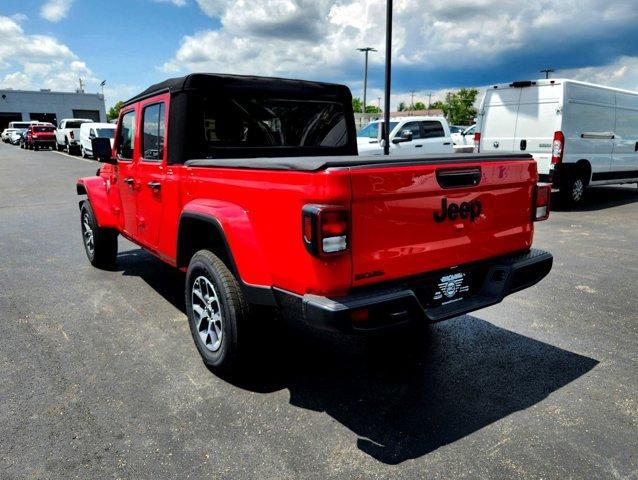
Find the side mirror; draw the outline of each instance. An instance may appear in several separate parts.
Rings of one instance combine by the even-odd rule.
[[[397,144],[399,143],[410,142],[413,140],[413,136],[412,131],[408,130],[404,130],[400,132],[399,136],[395,137],[392,141],[392,143]]]
[[[112,156],[112,152],[110,140],[109,138],[101,137],[98,137],[91,139],[92,150],[94,157],[98,159],[99,162],[114,164],[116,163],[115,159]]]

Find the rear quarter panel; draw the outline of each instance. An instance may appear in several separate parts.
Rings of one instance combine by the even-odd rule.
[[[306,250],[302,241],[301,211],[305,204],[311,203],[350,206],[350,185],[348,172],[311,172],[256,170],[225,168],[183,167],[183,212],[196,207],[200,213],[210,212],[222,226],[242,280],[248,284],[279,287],[296,293],[335,294],[346,294],[351,282],[351,259],[349,254],[323,259],[312,257]]]

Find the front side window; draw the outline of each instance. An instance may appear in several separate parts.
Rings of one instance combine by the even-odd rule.
[[[101,138],[114,138],[115,130],[116,129],[108,128],[98,128],[97,131],[97,136]]]
[[[132,160],[133,156],[135,129],[135,111],[133,110],[127,112],[122,115],[117,144],[117,152],[120,157],[126,159]]]
[[[143,126],[142,145],[143,159],[149,161],[161,161],[163,158],[165,131],[164,112],[164,103],[158,103],[144,108],[143,113]]]
[[[419,124],[419,122],[408,122],[410,123],[406,123],[401,129],[401,132],[399,132],[399,136],[400,135],[402,131],[408,130],[412,132],[412,138],[414,139],[418,139],[422,138],[421,131]]]
[[[420,122],[423,129],[424,134],[424,138],[436,138],[445,136],[445,132],[441,122],[437,121],[423,121]]]

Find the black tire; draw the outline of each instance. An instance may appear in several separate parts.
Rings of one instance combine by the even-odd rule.
[[[227,373],[236,372],[244,363],[248,356],[248,342],[246,338],[249,320],[249,306],[241,287],[238,281],[221,259],[208,250],[200,250],[193,255],[187,271],[185,287],[185,298],[187,314],[192,336],[198,350],[205,364],[216,373]],[[201,308],[205,305],[194,292],[196,288],[201,292],[202,276],[212,285],[217,301],[211,300],[213,295],[209,295],[209,310],[202,311],[207,317],[200,321],[200,316],[194,312],[194,302]],[[206,332],[217,322],[212,322],[213,314],[209,315],[205,312],[221,313],[220,325],[221,337],[216,350],[214,342],[218,337]],[[200,287],[193,288],[196,281]]]
[[[583,204],[587,185],[587,178],[583,171],[575,170],[570,172],[569,172],[561,178],[561,182],[559,190],[560,200],[563,205],[569,207],[576,207]]]
[[[81,227],[84,247],[87,257],[92,265],[98,268],[107,269],[112,268],[116,260],[118,248],[118,232],[113,229],[99,227],[90,203],[88,201],[84,201],[81,208]],[[87,226],[91,229],[93,249],[91,248],[87,233]]]

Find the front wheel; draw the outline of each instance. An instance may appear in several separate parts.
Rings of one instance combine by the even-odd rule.
[[[247,355],[246,330],[249,319],[249,310],[247,301],[238,281],[219,257],[207,250],[199,250],[191,259],[186,276],[185,293],[185,300],[190,329],[197,348],[205,364],[218,373],[235,371]]]
[[[83,241],[87,257],[93,266],[106,269],[111,268],[115,263],[117,255],[118,245],[117,240],[118,234],[116,230],[105,228],[99,226],[89,201],[84,201],[81,208],[81,225]]]

